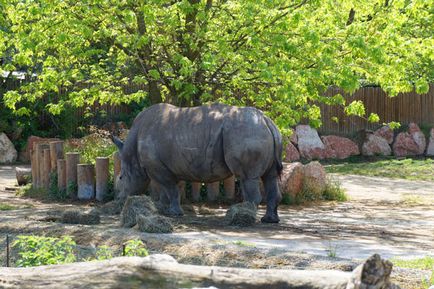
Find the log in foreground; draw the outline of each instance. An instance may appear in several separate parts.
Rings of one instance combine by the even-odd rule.
[[[41,288],[45,289],[54,288],[151,288],[168,289],[208,287],[213,286],[220,289],[234,288],[239,289],[257,289],[261,288],[274,289],[280,288],[329,289],[396,289],[400,288],[389,281],[392,265],[389,261],[382,260],[376,253],[352,272],[346,272],[327,270],[305,270],[249,269],[189,265],[178,264],[170,255],[152,255],[144,258],[136,257],[121,257],[103,261],[76,263],[64,265],[44,266],[29,268],[0,268],[0,288]]]

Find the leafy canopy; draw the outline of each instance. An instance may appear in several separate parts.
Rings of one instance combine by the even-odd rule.
[[[19,114],[30,114],[31,104],[49,96],[47,108],[51,114],[58,114],[67,106],[85,106],[95,102],[115,104],[137,102],[147,98],[150,103],[165,102],[186,106],[212,101],[241,105],[252,105],[264,110],[283,128],[296,124],[303,118],[309,118],[314,126],[320,125],[320,111],[317,103],[346,106],[347,113],[366,117],[372,121],[379,121],[376,115],[366,116],[362,103],[347,104],[342,96],[322,97],[323,92],[331,85],[339,86],[348,92],[354,92],[363,82],[379,84],[391,95],[414,89],[420,93],[427,92],[434,77],[433,5],[431,0],[384,0],[380,1],[290,0],[209,0],[205,1],[195,0],[85,0],[81,1],[55,0],[0,0],[0,53],[1,61],[0,72],[22,70],[33,80],[17,89],[8,91],[4,98],[5,104]],[[132,86],[136,89],[125,89]]]

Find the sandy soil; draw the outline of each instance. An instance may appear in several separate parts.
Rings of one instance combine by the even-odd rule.
[[[0,211],[0,262],[4,262],[4,238],[7,233],[13,237],[19,234],[43,234],[51,236],[72,235],[78,244],[86,251],[92,252],[96,246],[105,244],[120,250],[123,242],[129,239],[140,238],[145,241],[151,252],[163,252],[171,254],[181,263],[231,266],[255,268],[296,268],[352,270],[359,261],[377,252],[383,257],[411,258],[429,255],[434,256],[434,183],[397,180],[372,177],[348,176],[335,175],[350,196],[350,201],[343,203],[329,202],[296,207],[283,206],[279,208],[281,219],[279,224],[258,224],[249,228],[227,227],[222,220],[227,207],[216,205],[184,205],[186,216],[177,220],[175,234],[149,234],[118,227],[118,216],[102,216],[102,224],[94,226],[78,225],[69,225],[53,222],[51,216],[66,209],[79,207],[86,211],[96,205],[92,203],[83,204],[77,203],[71,204],[43,202],[38,200],[16,197],[14,192],[4,189],[15,185],[14,167],[0,166],[0,203],[18,206],[18,210]],[[418,288],[421,280],[429,272],[396,268],[393,278],[405,288]],[[265,208],[260,209],[261,216]]]

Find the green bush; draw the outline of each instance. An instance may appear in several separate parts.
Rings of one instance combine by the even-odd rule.
[[[57,238],[38,236],[22,236],[17,236],[17,240],[13,244],[14,248],[18,249],[19,258],[16,263],[18,267],[27,267],[45,265],[58,264],[74,262],[76,258],[74,253],[74,249],[76,245],[72,238],[68,236],[61,238]]]
[[[98,247],[96,251],[96,259],[99,260],[105,260],[113,258],[113,250],[109,247],[105,245],[101,245],[103,246]]]
[[[141,240],[137,239],[133,240],[130,240],[125,243],[125,256],[135,256],[144,257],[149,255],[149,253],[144,244]]]

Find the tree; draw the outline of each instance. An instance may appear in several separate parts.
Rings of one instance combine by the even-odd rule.
[[[415,88],[419,92],[426,92],[433,78],[433,41],[431,28],[434,24],[431,1],[418,0],[346,1],[324,0],[248,0],[244,1],[226,0],[140,0],[87,0],[81,1],[55,0],[13,1],[2,3],[5,17],[11,24],[9,44],[15,52],[11,61],[3,64],[3,71],[24,66],[30,75],[36,75],[33,81],[5,95],[5,104],[21,114],[29,113],[26,104],[36,101],[47,94],[54,95],[47,106],[51,113],[58,114],[66,105],[83,106],[94,102],[125,103],[147,99],[152,103],[165,102],[183,106],[197,105],[204,102],[217,101],[240,105],[251,105],[265,110],[282,129],[295,124],[303,118],[309,118],[313,125],[320,125],[319,103],[337,104],[347,106],[346,112],[363,116],[363,106],[357,103],[347,104],[341,95],[328,98],[321,96],[328,86],[335,85],[349,92],[356,90],[363,81],[380,85],[392,95]],[[123,89],[129,84],[139,88],[130,94]],[[374,114],[370,119],[377,120]]]

